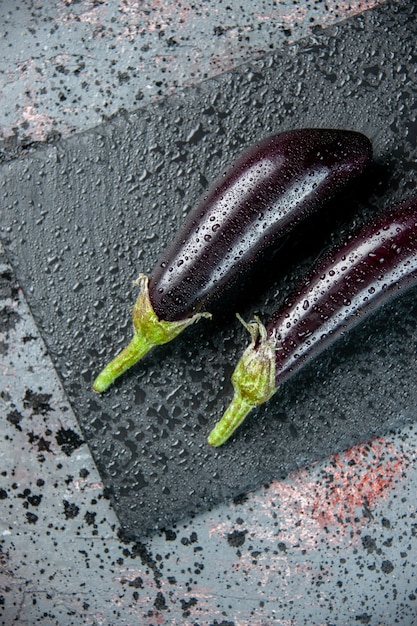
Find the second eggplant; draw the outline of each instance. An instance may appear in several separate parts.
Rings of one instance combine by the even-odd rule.
[[[311,275],[276,312],[265,326],[258,320],[245,325],[251,334],[252,341],[240,359],[232,376],[235,395],[224,415],[209,435],[208,442],[215,447],[224,444],[253,408],[267,401],[282,383],[331,344],[344,332],[348,331],[374,310],[405,289],[417,284],[417,197],[383,214],[318,265]]]
[[[297,129],[267,138],[246,151],[224,174],[217,179],[194,209],[189,213],[183,225],[163,254],[149,278],[141,274],[139,281],[141,290],[133,310],[134,335],[130,343],[98,375],[93,386],[95,391],[102,392],[119,376],[146,354],[153,346],[171,341],[185,328],[202,317],[209,317],[212,305],[246,274],[296,223],[318,209],[365,170],[372,157],[372,148],[369,139],[362,134],[354,131],[331,129]]]

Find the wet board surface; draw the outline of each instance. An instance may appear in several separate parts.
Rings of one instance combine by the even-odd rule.
[[[416,178],[416,11],[411,5],[395,3],[369,12],[291,47],[132,114],[119,116],[93,130],[39,150],[27,158],[4,164],[1,171],[2,237],[19,280],[75,412],[126,535],[137,538],[150,529],[170,525],[193,512],[200,511],[313,461],[416,418],[417,394],[417,290],[407,292],[341,340],[281,388],[268,404],[253,413],[229,444],[213,451],[205,439],[232,397],[230,374],[249,337],[234,317],[236,309],[247,319],[256,312],[265,320],[321,251],[374,211],[415,192]],[[149,273],[164,246],[206,186],[242,149],[268,134],[300,126],[351,128],[368,134],[374,145],[376,166],[352,193],[332,204],[328,212],[298,229],[263,271],[251,295],[224,306],[213,321],[204,320],[181,335],[176,341],[156,349],[100,397],[90,387],[99,370],[131,337],[130,310],[138,291],[132,284],[140,272]]]

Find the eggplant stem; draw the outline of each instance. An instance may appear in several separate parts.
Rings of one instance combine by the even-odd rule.
[[[134,335],[130,342],[113,360],[108,363],[96,378],[93,385],[94,392],[103,393],[115,380],[143,357],[154,345],[139,333]]]
[[[266,329],[257,317],[254,322],[245,325],[252,337],[252,341],[243,354],[236,367],[232,376],[232,382],[234,389],[234,396],[223,416],[211,432],[208,438],[208,443],[216,448],[225,443],[244,420],[252,408],[264,403],[276,392],[275,377],[275,352],[277,348],[275,340],[267,337]]]
[[[208,443],[214,447],[218,447],[227,441],[240,424],[244,421],[248,414],[254,407],[254,405],[245,400],[239,393],[235,393],[233,398],[222,418],[212,430],[208,438]]]
[[[109,363],[105,367],[96,378],[93,384],[94,391],[102,393],[122,374],[141,359],[154,346],[167,343],[176,337],[187,327],[203,317],[212,317],[209,313],[198,313],[189,318],[177,321],[170,321],[160,320],[157,316],[150,301],[147,276],[141,274],[135,283],[140,285],[141,291],[133,308],[132,316],[134,329],[134,336],[128,345]]]

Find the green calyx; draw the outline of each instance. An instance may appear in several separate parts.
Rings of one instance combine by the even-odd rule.
[[[197,321],[202,317],[211,317],[210,313],[199,313],[183,320],[170,322],[158,319],[150,301],[147,276],[141,274],[135,284],[140,284],[141,290],[134,306],[132,314],[134,333],[132,340],[111,362],[107,364],[94,381],[93,388],[97,393],[102,393],[122,374],[141,359],[152,347],[167,343],[176,337],[187,327]]]
[[[247,416],[251,409],[264,403],[276,392],[275,379],[275,357],[276,345],[274,340],[268,339],[266,329],[258,318],[250,324],[245,323],[238,314],[239,319],[251,334],[252,341],[243,354],[236,367],[232,376],[232,382],[234,389],[234,396],[223,416],[211,432],[208,438],[208,442],[211,446],[216,447],[223,445]]]

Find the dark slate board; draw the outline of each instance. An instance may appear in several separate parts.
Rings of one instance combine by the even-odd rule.
[[[256,411],[227,446],[214,451],[206,445],[207,434],[231,398],[230,373],[249,337],[230,312],[194,326],[173,343],[155,350],[100,398],[90,390],[97,370],[131,337],[130,309],[137,291],[131,284],[141,271],[149,272],[162,248],[207,183],[247,145],[268,134],[296,126],[348,127],[364,132],[373,140],[378,166],[351,198],[337,201],[328,215],[300,228],[263,272],[263,281],[247,301],[234,306],[247,318],[256,311],[265,319],[319,252],[343,234],[349,223],[358,224],[366,214],[415,191],[417,154],[416,143],[416,12],[413,4],[393,2],[256,62],[132,114],[122,115],[91,131],[41,149],[28,158],[6,164],[1,170],[2,210],[2,235],[13,265],[92,452],[125,534],[137,537],[152,528],[167,525],[308,463],[414,419],[417,405],[417,307],[415,290],[402,295],[289,381],[266,406]]]

